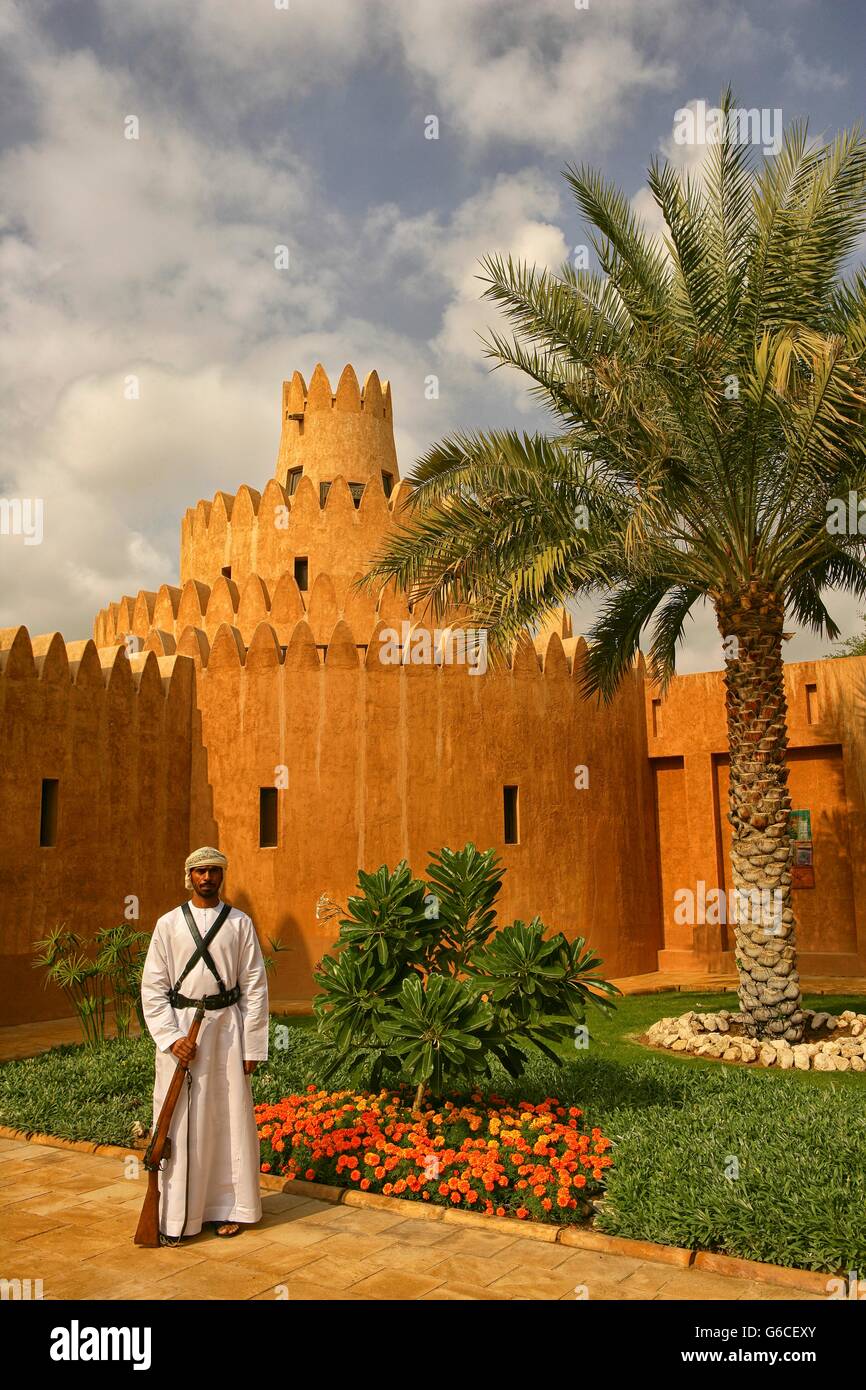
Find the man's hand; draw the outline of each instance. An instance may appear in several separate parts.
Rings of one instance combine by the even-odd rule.
[[[255,1060],[244,1060],[243,1066],[245,1074],[249,1075],[255,1072],[258,1062]]]
[[[171,1045],[170,1051],[178,1060],[187,1065],[189,1065],[196,1056],[197,1044],[190,1042],[188,1038],[181,1038]]]

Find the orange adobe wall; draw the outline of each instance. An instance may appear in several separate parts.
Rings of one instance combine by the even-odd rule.
[[[183,861],[191,847],[213,842],[228,855],[227,897],[252,915],[265,948],[279,941],[271,1001],[306,1008],[313,993],[312,970],[336,934],[315,910],[322,894],[344,905],[359,873],[406,858],[423,875],[431,850],[468,841],[497,849],[507,870],[501,902],[503,920],[539,914],[550,927],[589,937],[610,976],[727,965],[732,959],[727,927],[678,927],[671,911],[676,888],[728,882],[723,679],[715,674],[679,678],[660,701],[638,660],[607,708],[580,698],[578,679],[587,648],[564,612],[517,645],[509,664],[471,675],[466,662],[431,659],[447,650],[447,632],[434,633],[424,654],[422,625],[400,593],[353,588],[407,505],[394,450],[390,389],[371,372],[361,390],[350,366],[334,389],[319,366],[307,386],[298,374],[283,386],[277,470],[261,491],[249,484],[188,509],[182,521],[179,580],[108,603],[96,616],[92,641],[67,643],[56,633],[31,638],[23,628],[0,631],[0,736],[3,742],[0,939],[4,983],[0,1024],[61,1015],[71,1011],[31,967],[33,942],[64,919],[85,937],[122,920],[131,894],[138,898],[143,929],[183,897]],[[817,888],[797,891],[804,971],[866,975],[861,864],[866,769],[863,730],[866,658],[788,667],[793,804],[812,810]],[[58,783],[56,844],[39,845],[43,780]],[[505,844],[504,788],[517,788],[517,842]],[[276,814],[276,844],[265,842]]]
[[[811,811],[815,888],[795,887],[793,892],[801,973],[820,976],[866,976],[866,866],[861,849],[866,843],[866,658],[852,657],[787,665],[785,673],[789,734],[789,784],[792,808]],[[657,824],[660,892],[664,939],[658,968],[676,970],[734,968],[733,929],[729,924],[678,924],[675,920],[675,892],[686,887],[696,892],[698,882],[728,890],[731,886],[728,810],[728,768],[723,674],[717,672],[677,677],[663,699],[649,686],[646,692],[646,715]]]
[[[196,718],[193,661],[144,653],[128,658],[123,648],[97,648],[91,640],[65,644],[58,632],[30,640],[26,628],[0,630],[0,734],[3,750],[3,773],[0,779],[0,967],[3,983],[0,1022],[9,1024],[63,1016],[72,1012],[61,992],[43,987],[43,972],[32,968],[32,944],[62,921],[88,941],[97,929],[121,924],[133,896],[139,899],[140,922],[148,925],[177,901],[183,880],[176,867],[188,853],[192,755]],[[40,848],[42,779],[56,779],[59,785],[56,845]]]

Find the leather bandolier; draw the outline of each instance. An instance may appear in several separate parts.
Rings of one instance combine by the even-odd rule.
[[[195,944],[195,949],[173,987],[167,994],[173,1008],[196,1008],[200,1002],[206,1010],[219,1010],[238,1002],[241,996],[239,983],[227,989],[209,952],[209,947],[231,911],[230,905],[224,903],[217,917],[204,938],[200,935],[189,903],[183,903],[182,910]],[[201,1000],[189,998],[180,993],[180,985],[199,959],[203,960],[217,982],[218,993],[204,996]]]

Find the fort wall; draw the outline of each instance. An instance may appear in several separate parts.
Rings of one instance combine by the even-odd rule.
[[[187,657],[161,657],[145,652],[129,660],[121,647],[97,649],[92,641],[65,643],[58,632],[30,638],[24,627],[0,631],[0,732],[4,764],[0,787],[0,884],[0,967],[3,981],[0,1022],[6,1024],[62,1016],[72,1012],[59,990],[43,988],[44,972],[31,968],[32,944],[62,921],[88,941],[98,929],[122,923],[129,896],[139,898],[140,926],[149,931],[157,917],[180,900],[183,890],[182,865],[189,848],[191,753],[195,730],[194,663]],[[43,778],[58,782],[56,844],[40,846]]]
[[[464,666],[383,665],[375,633],[363,657],[351,629],[339,622],[323,654],[307,621],[298,623],[283,654],[274,628],[262,623],[248,647],[228,624],[218,631],[196,681],[212,801],[193,788],[192,841],[204,841],[211,813],[220,827],[220,842],[229,853],[232,899],[253,913],[264,943],[272,936],[288,946],[271,987],[275,997],[296,1002],[311,998],[311,970],[336,937],[333,925],[317,921],[315,907],[322,892],[343,905],[355,890],[358,872],[405,859],[423,876],[431,852],[445,845],[495,847],[507,871],[501,901],[502,920],[540,915],[550,928],[590,936],[609,973],[628,974],[655,969],[660,939],[654,828],[643,718],[643,671],[636,668],[611,708],[601,709],[580,699],[576,679],[586,646],[577,642],[570,662],[556,633],[549,638],[542,661],[530,642],[518,648],[511,666],[472,677]],[[279,830],[275,847],[259,847],[259,789],[272,787],[282,767],[289,783],[277,792]],[[504,844],[503,787],[518,787],[518,844]],[[577,767],[587,768],[589,788],[576,789]],[[192,633],[182,639],[181,650],[193,651]]]
[[[793,886],[801,973],[822,976],[866,976],[866,865],[861,849],[866,843],[866,657],[853,657],[791,664],[784,667],[789,732],[788,769],[792,809],[810,810],[814,849],[814,888]],[[658,963],[662,970],[731,970],[734,965],[734,938],[731,924],[686,924],[675,921],[675,893],[684,887],[696,892],[696,882],[726,890],[732,888],[728,812],[728,760],[723,673],[715,672],[678,677],[663,696],[649,685],[645,692],[648,748],[653,780],[664,944]]]

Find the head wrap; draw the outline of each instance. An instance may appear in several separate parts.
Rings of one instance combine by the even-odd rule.
[[[187,891],[193,891],[193,886],[189,871],[194,868],[198,869],[210,866],[221,867],[225,872],[228,862],[226,856],[214,847],[204,846],[191,853],[185,861],[185,887]]]

